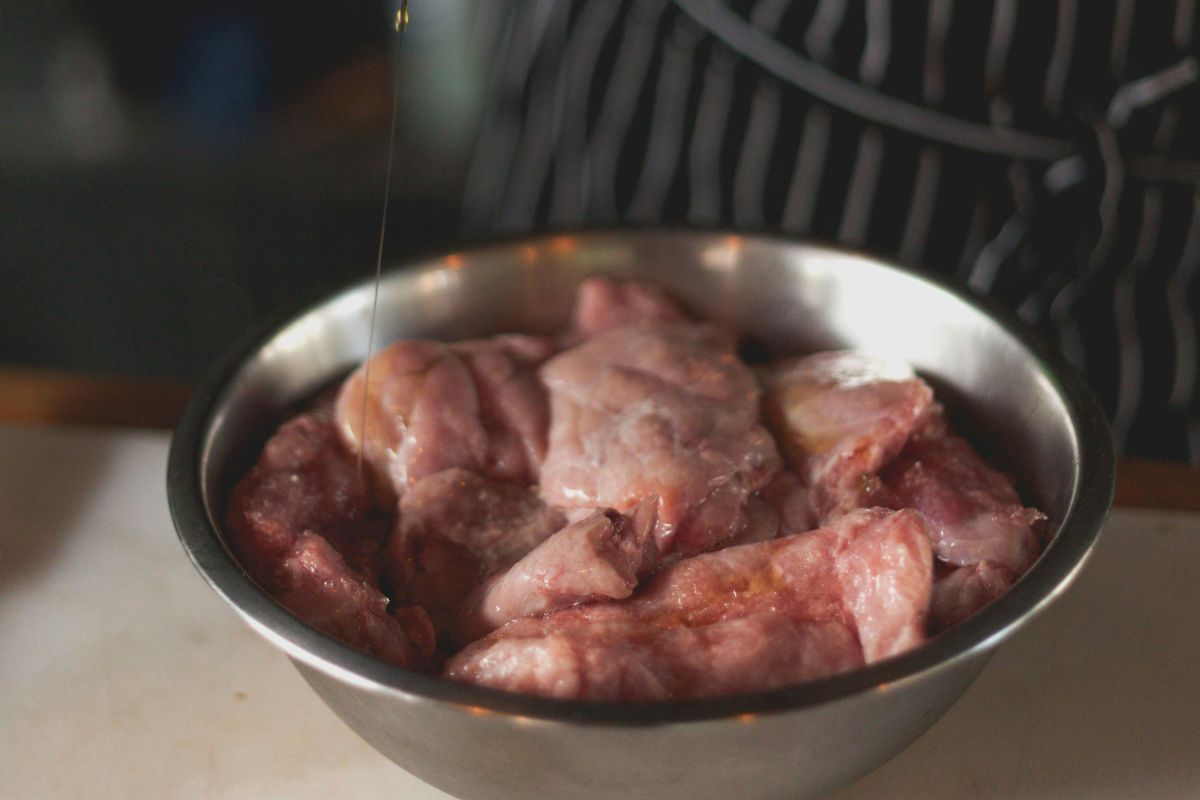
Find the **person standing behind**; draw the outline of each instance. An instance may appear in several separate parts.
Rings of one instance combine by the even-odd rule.
[[[1056,0],[929,0],[901,3],[888,0],[491,0],[479,23],[491,57],[488,106],[465,189],[463,224],[472,233],[587,225],[658,224],[729,227],[831,241],[877,253],[996,299],[1051,339],[1084,371],[1110,416],[1117,445],[1129,454],[1200,462],[1200,395],[1197,391],[1200,240],[1200,117],[1195,0]]]

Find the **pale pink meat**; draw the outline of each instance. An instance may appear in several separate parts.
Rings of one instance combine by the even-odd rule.
[[[400,341],[389,346],[370,359],[369,390],[366,384],[366,367],[359,368],[343,383],[335,409],[339,432],[351,453],[362,452],[384,494],[401,497],[415,481],[447,468],[459,467],[500,479],[526,483],[535,483],[545,448],[547,409],[545,394],[536,377],[536,365],[553,350],[548,341],[533,337],[503,336],[491,340],[471,341],[450,345],[425,341]]]
[[[577,289],[570,327],[564,337],[564,344],[573,344],[601,332],[641,321],[682,322],[688,319],[675,301],[657,287],[629,281],[621,281],[599,276],[594,276],[584,280]]]
[[[428,666],[432,654],[434,631],[426,613],[418,608],[399,608],[389,615],[387,598],[376,588],[382,567],[382,545],[388,522],[376,509],[354,463],[338,442],[328,407],[321,406],[284,424],[266,445],[258,463],[232,490],[227,517],[230,544],[243,567],[288,609],[321,630],[385,660],[405,666]]]
[[[866,662],[870,663],[913,649],[925,639],[926,621],[931,596],[932,560],[928,521],[915,512],[904,510],[883,518],[887,523],[869,525],[850,540],[838,556],[836,569],[842,588],[845,607],[854,619]],[[872,511],[856,511],[853,516],[872,520]]]
[[[466,603],[458,626],[458,642],[469,642],[518,617],[528,616],[599,599],[624,599],[632,594],[641,576],[659,562],[652,535],[654,521],[650,504],[644,502],[628,517],[610,509],[600,510],[560,530],[507,570],[497,574],[474,591]]]
[[[953,568],[934,581],[930,607],[930,632],[937,632],[964,621],[1005,593],[1015,581],[1017,576],[1004,567],[984,561],[975,564]]]
[[[446,665],[446,677],[498,688],[572,698],[632,700],[689,697],[778,686],[826,675],[903,652],[922,641],[931,588],[932,561],[926,520],[917,512],[874,509],[851,512],[822,530],[729,548],[683,560],[665,569],[631,599],[621,602],[600,602],[513,621],[454,656]]]
[[[548,405],[545,391],[536,375],[536,367],[552,355],[555,348],[551,339],[530,336],[502,335],[491,339],[457,343],[451,347],[464,361],[474,381],[479,398],[481,418],[489,438],[487,455],[481,471],[496,478],[529,483],[536,482],[541,463],[545,456],[548,424]]]
[[[989,467],[963,438],[949,434],[939,414],[928,428],[912,440],[882,476],[895,498],[894,506],[918,509],[930,520],[934,554],[942,561],[954,567],[935,581],[931,611],[931,628],[936,631],[965,620],[1003,594],[1035,561],[1041,548],[1041,531],[1047,517],[1034,508],[1023,507],[1011,478]]]
[[[895,457],[930,411],[934,400],[930,389],[905,363],[852,351],[832,351],[786,361],[767,372],[764,404],[767,416],[789,461],[812,491],[813,507],[822,523],[854,508],[884,504],[890,500],[876,473]]]
[[[736,358],[731,340],[711,325],[640,323],[603,332],[547,361],[540,373],[550,395],[551,424],[547,454],[541,471],[541,491],[547,502],[569,509],[613,508],[625,512],[646,497],[657,499],[655,538],[661,553],[687,555],[705,551],[739,533],[747,524],[743,508],[747,497],[764,486],[778,469],[779,460],[773,440],[758,419],[759,392],[752,372]]]
[[[988,466],[964,439],[943,432],[915,437],[883,475],[884,482],[895,496],[896,507],[916,508],[932,522],[934,553],[942,560],[959,566],[988,562],[1020,575],[1034,562],[1040,549],[1039,529],[1047,517],[1036,509],[1023,507],[1011,479]]]
[[[417,482],[400,501],[398,525],[390,546],[393,550],[405,540],[439,538],[461,546],[477,560],[484,573],[515,563],[566,523],[561,512],[542,501],[536,488],[487,478],[460,468],[451,468],[431,475]]]
[[[841,621],[797,622],[782,612],[769,609],[699,627],[663,627],[624,617],[619,606],[583,606],[558,613],[576,618],[568,631],[527,632],[519,628],[526,620],[510,623],[508,636],[489,641],[485,649],[475,645],[451,660],[447,678],[506,690],[569,699],[640,701],[676,699],[766,690],[852,669],[864,663],[853,630]]]
[[[466,595],[485,577],[518,561],[566,524],[562,513],[543,502],[535,488],[486,478],[456,467],[422,478],[401,498],[397,524],[388,545],[389,573],[405,600],[425,607],[440,631],[448,631],[456,622]]]

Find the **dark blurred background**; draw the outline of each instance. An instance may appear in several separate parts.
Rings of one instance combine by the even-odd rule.
[[[153,4],[125,1],[0,0],[0,365],[38,366],[133,376],[193,379],[255,320],[374,269],[383,194],[393,64],[399,72],[400,111],[387,258],[434,245],[457,230],[463,173],[475,130],[482,75],[471,42],[476,0],[441,0],[419,4],[394,62],[393,6],[383,0],[317,4],[196,0]]]

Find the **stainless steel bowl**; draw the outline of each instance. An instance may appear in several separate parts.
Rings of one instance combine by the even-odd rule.
[[[454,684],[384,664],[308,627],[263,592],[236,563],[222,537],[223,498],[271,429],[293,405],[341,376],[366,355],[372,283],[356,285],[258,334],[230,355],[199,388],[172,442],[168,479],[170,507],[182,544],[205,579],[252,627],[289,656],[313,688],[346,723],[387,757],[427,782],[463,798],[791,798],[818,795],[848,783],[892,757],[938,719],[982,670],[995,647],[1064,590],[1088,556],[1110,505],[1115,463],[1108,429],[1091,392],[1059,356],[1007,318],[962,294],[857,253],[772,238],[679,231],[627,231],[548,236],[491,245],[408,263],[383,276],[376,333],[383,342],[400,337],[466,337],[505,331],[547,331],[565,321],[574,286],[589,272],[646,277],[668,288],[697,311],[729,322],[778,353],[851,346],[902,357],[915,365],[994,456],[1019,476],[1027,496],[1050,515],[1056,533],[1038,562],[1009,593],[977,616],[905,655],[852,672],[782,690],[704,700],[635,704],[558,701]]]

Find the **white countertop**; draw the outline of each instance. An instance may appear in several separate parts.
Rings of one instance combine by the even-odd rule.
[[[135,431],[0,428],[0,797],[13,800],[52,798],[258,798],[394,797],[421,800],[447,798],[376,754],[326,709],[284,657],[251,632],[198,577],[175,539],[164,496],[167,434]],[[839,794],[837,798],[1200,798],[1200,515],[1115,510],[1092,560],[1067,595],[1003,646],[976,684],[928,734],[887,765]]]

